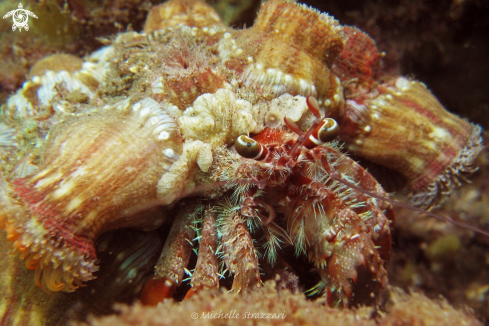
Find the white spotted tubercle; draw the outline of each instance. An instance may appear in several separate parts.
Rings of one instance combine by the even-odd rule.
[[[8,221],[7,228],[8,236],[29,268],[36,269],[36,283],[47,291],[73,291],[84,283],[94,278],[93,274],[97,269],[94,242],[100,234],[113,228],[134,227],[148,229],[158,227],[164,217],[160,214],[139,213],[135,216],[128,216],[124,213],[129,209],[155,200],[157,196],[157,183],[179,157],[182,146],[176,123],[162,106],[152,99],[136,95],[113,105],[93,111],[88,115],[74,117],[58,123],[49,133],[43,152],[43,161],[36,173],[9,181],[11,188],[0,195],[0,220]]]

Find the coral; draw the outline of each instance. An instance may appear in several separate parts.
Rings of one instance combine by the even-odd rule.
[[[94,97],[95,92],[107,70],[107,58],[113,53],[112,48],[108,47],[93,53],[85,62],[73,56],[56,54],[45,58],[37,62],[32,68],[29,74],[31,79],[23,85],[22,90],[9,98],[4,109],[4,119],[11,120],[31,118],[38,119],[45,119],[58,111],[65,112],[67,103],[63,101],[57,105],[53,105],[53,102],[66,93],[68,101],[76,99],[72,96],[68,96],[76,91],[78,102],[85,102]]]
[[[15,142],[13,138],[14,134],[14,130],[10,128],[6,125],[2,123],[1,125],[0,123],[0,146],[3,150],[4,149],[15,146]]]
[[[344,49],[335,59],[333,63],[333,71],[342,81],[346,83],[346,87],[351,89],[352,85],[356,86],[353,90],[349,89],[350,93],[365,91],[369,91],[373,86],[377,79],[380,66],[380,59],[381,55],[378,51],[376,47],[375,41],[359,29],[352,27],[346,26],[342,28],[346,38]]]
[[[22,85],[30,68],[38,60],[48,55],[56,53],[67,53],[79,56],[95,50],[99,47],[101,38],[106,38],[119,31],[130,29],[140,30],[146,20],[146,16],[152,5],[161,2],[154,0],[108,1],[88,1],[72,0],[68,1],[54,0],[49,0],[41,2],[27,0],[23,2],[24,7],[36,13],[41,20],[32,22],[29,33],[18,33],[11,30],[12,23],[10,19],[1,19],[0,24],[1,33],[0,40],[0,53],[3,60],[3,65],[0,74],[0,104],[4,102],[10,94]],[[212,5],[216,7],[217,11],[221,14],[233,7],[233,19],[245,17],[238,17],[243,11],[248,9],[245,3],[222,6],[224,2],[217,2],[213,1]],[[2,16],[10,10],[17,8],[18,1],[9,0],[1,2],[0,11]],[[213,14],[217,25],[222,25],[217,14]],[[254,19],[248,19],[250,25]],[[249,16],[253,16],[252,11]]]
[[[139,325],[143,324],[154,326],[172,325],[176,323],[183,325],[248,325],[252,322],[262,325],[292,325],[317,324],[328,325],[332,324],[351,325],[450,325],[456,324],[469,325],[482,325],[466,312],[456,310],[447,304],[446,300],[440,299],[433,301],[418,293],[407,294],[397,288],[391,288],[392,298],[386,312],[378,314],[375,318],[371,318],[373,312],[370,308],[364,307],[354,310],[341,310],[329,308],[319,301],[312,302],[306,300],[302,294],[293,294],[286,290],[278,292],[275,288],[275,282],[268,281],[263,289],[257,290],[244,297],[240,297],[227,293],[205,291],[181,303],[169,302],[153,307],[147,307],[137,304],[131,307],[121,305],[117,306],[120,314],[101,318],[92,318],[86,325],[100,326],[107,325]]]
[[[327,66],[342,49],[343,42],[339,23],[331,17],[304,6],[298,7],[288,2],[268,2],[262,6],[255,23],[252,28],[240,33],[227,33],[219,44],[219,54],[228,68],[238,74],[238,79],[244,86],[255,89],[266,98],[272,98],[287,93],[306,96],[312,95],[318,98],[319,103],[324,105],[333,112],[337,110],[341,111],[342,101],[342,89],[338,78],[332,74]],[[286,45],[281,48],[280,44]]]
[[[40,19],[29,19],[30,30],[26,33],[13,32],[11,27],[12,19],[1,19],[0,24],[0,29],[2,33],[0,37],[0,54],[3,60],[2,69],[0,73],[0,103],[4,102],[9,94],[22,85],[30,68],[38,60],[53,53],[67,53],[80,56],[93,51],[100,47],[100,41],[96,39],[107,37],[130,26],[139,29],[144,22],[147,13],[153,2],[144,0],[122,1],[86,1],[72,0],[68,1],[56,0],[49,0],[40,2],[27,0],[22,2],[24,8],[34,12]],[[11,10],[17,8],[18,2],[9,0],[1,2],[0,11],[2,16]]]

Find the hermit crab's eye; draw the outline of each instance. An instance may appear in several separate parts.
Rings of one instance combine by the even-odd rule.
[[[256,141],[244,135],[240,135],[235,142],[235,146],[237,153],[246,158],[254,159],[259,161],[265,159],[268,154],[268,149],[264,146]]]
[[[339,127],[337,123],[334,119],[329,118],[325,118],[321,123],[311,134],[308,139],[304,142],[304,146],[309,149],[311,149],[317,146],[322,145],[327,142],[334,140],[338,136],[339,132]]]
[[[329,142],[333,140],[338,136],[339,132],[339,127],[337,123],[334,119],[329,118],[325,118],[323,122],[319,128],[318,135],[318,139],[322,142],[324,143]]]

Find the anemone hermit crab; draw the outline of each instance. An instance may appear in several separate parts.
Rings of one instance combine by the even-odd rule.
[[[240,293],[261,286],[259,252],[272,265],[277,259],[288,260],[281,252],[292,245],[297,256],[306,256],[322,280],[312,291],[326,296],[331,304],[379,304],[388,281],[385,265],[389,260],[393,214],[392,201],[373,176],[343,152],[343,147],[358,156],[402,173],[413,193],[411,203],[425,209],[435,206],[474,169],[472,165],[481,148],[481,128],[448,113],[421,82],[393,76],[380,83],[379,54],[372,39],[357,29],[340,25],[334,18],[309,7],[285,0],[271,0],[263,4],[253,27],[238,31],[225,26],[207,3],[191,0],[173,0],[153,8],[141,33],[129,32],[118,35],[112,43],[84,59],[58,54],[42,59],[31,69],[30,78],[5,104],[2,111],[2,142],[4,163],[0,188],[0,223],[5,226],[15,251],[35,273],[35,283],[46,291],[73,291],[93,279],[98,266],[95,242],[102,233],[119,228],[156,229],[169,217],[174,220],[153,276],[145,285],[140,300],[152,305],[171,295],[183,280],[194,245],[198,242],[198,259],[190,281],[192,289],[187,296],[202,288],[219,287],[220,267],[234,277],[231,290]]]

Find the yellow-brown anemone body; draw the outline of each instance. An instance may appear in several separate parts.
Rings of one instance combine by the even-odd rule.
[[[43,152],[43,164],[35,174],[11,181],[10,194],[3,196],[4,206],[0,213],[7,222],[8,236],[30,269],[36,269],[36,283],[49,291],[73,291],[84,282],[94,278],[93,274],[97,269],[94,242],[100,234],[109,230],[124,227],[155,228],[162,222],[162,215],[154,214],[148,215],[126,216],[124,210],[156,199],[156,183],[178,157],[181,150],[181,143],[174,121],[158,103],[149,98],[136,99],[131,98],[97,112],[60,122],[50,133]]]
[[[238,80],[242,85],[253,89],[262,96],[266,98],[275,98],[285,93],[307,96],[312,95],[318,98],[318,102],[335,115],[339,115],[343,104],[343,93],[340,80],[328,69],[333,60],[343,47],[342,29],[337,21],[331,17],[314,9],[288,1],[278,0],[273,0],[263,4],[254,26],[246,30],[225,33],[223,39],[218,46],[219,54],[226,66],[238,76]]]
[[[429,208],[438,205],[444,196],[464,180],[464,173],[474,172],[472,165],[481,149],[480,127],[470,123],[448,112],[422,83],[400,77],[390,82],[379,86],[372,98],[347,100],[340,135],[341,139],[347,143],[348,150],[355,154],[399,172],[406,178],[413,193],[412,202],[420,207]]]
[[[211,6],[204,2],[193,0],[172,0],[153,7],[149,13],[145,23],[144,30],[145,33],[149,33],[158,30],[179,26],[185,26],[201,28],[213,29],[217,30],[226,28],[218,14]]]

